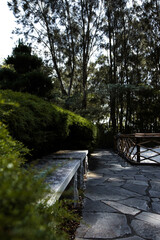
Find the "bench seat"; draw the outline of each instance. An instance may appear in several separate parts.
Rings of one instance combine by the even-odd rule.
[[[75,207],[78,201],[78,189],[84,189],[84,176],[87,172],[88,160],[87,156],[88,154],[88,150],[78,151],[72,151],[66,150],[64,151],[59,151],[50,155],[46,156],[39,160],[37,165],[36,166],[40,173],[40,175],[46,174],[51,169],[53,169],[46,178],[45,181],[48,185],[51,191],[51,195],[49,195],[49,199],[48,204],[50,205],[55,203],[61,196],[67,187],[67,186],[72,184],[74,193],[74,203]]]

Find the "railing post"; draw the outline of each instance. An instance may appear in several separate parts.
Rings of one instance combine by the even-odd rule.
[[[139,142],[140,144],[140,138],[136,138],[136,142],[137,150],[137,162],[140,163],[140,147]]]
[[[121,153],[120,142],[122,142],[122,140],[120,136],[120,133],[116,135],[115,138],[115,148],[118,153]]]

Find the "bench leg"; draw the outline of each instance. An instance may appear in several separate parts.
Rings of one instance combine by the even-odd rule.
[[[85,187],[84,175],[87,175],[88,169],[88,158],[87,156],[84,160],[84,161],[81,162],[78,172],[78,188],[82,190],[85,190],[86,186]]]
[[[87,174],[88,170],[88,157],[86,155],[84,162],[83,161],[84,167],[84,174]]]
[[[76,172],[73,178],[74,184],[74,206],[75,208],[78,204],[79,196],[77,185],[77,172]]]
[[[84,178],[84,169],[83,162],[81,162],[78,172],[78,187],[79,189],[84,190],[85,189]]]

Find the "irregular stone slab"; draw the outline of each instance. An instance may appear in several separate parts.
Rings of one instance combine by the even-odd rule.
[[[102,202],[100,201],[93,201],[89,199],[86,198],[84,199],[83,212],[106,212],[110,213],[117,212],[115,209],[108,206]]]
[[[129,191],[124,189],[120,187],[116,187],[110,186],[111,187],[98,186],[95,192],[95,186],[88,186],[85,193],[85,196],[90,199],[95,200],[113,200],[113,201],[125,199],[129,197],[140,197],[141,195],[134,192]]]
[[[110,182],[124,182],[124,180],[120,177],[114,177],[114,174],[113,177],[111,177],[107,179],[109,183]]]
[[[114,156],[118,154],[114,154],[116,153],[110,150],[100,150],[98,151],[93,151],[95,152],[90,155],[95,158],[96,157],[100,158],[98,157],[102,158],[105,157],[105,158],[109,156]]]
[[[77,237],[73,240],[83,240],[84,238],[77,238]],[[85,240],[89,240],[90,239],[86,239],[85,237]]]
[[[98,174],[91,172],[90,171],[87,175],[87,180],[86,185],[88,186],[89,185],[94,186],[99,185],[103,185],[104,182],[104,185],[105,185],[104,181],[105,183],[105,179],[107,178],[103,178],[103,175],[102,174]]]
[[[117,239],[120,240],[145,240],[143,238],[136,236],[132,236],[134,237],[121,238]]]
[[[106,189],[109,195],[111,191],[112,193],[113,191],[113,195],[115,193],[122,196],[125,196],[125,198],[132,197],[136,196],[134,197],[140,197],[141,195],[137,193],[131,191],[123,188],[121,187],[113,187],[115,188],[111,187],[106,187]]]
[[[139,220],[133,220],[131,223],[131,225],[135,232],[141,237],[145,239],[152,240],[160,240],[160,223],[159,226],[157,225],[155,225],[151,223],[149,223],[145,221],[146,222]]]
[[[114,173],[114,170],[111,177],[120,178],[118,179],[124,180],[124,178],[131,178],[131,179],[134,177],[130,176],[130,177],[127,175],[125,175],[115,171]]]
[[[160,171],[158,171],[156,172],[154,168],[154,176],[156,177],[151,180],[160,181],[159,177],[159,173]]]
[[[153,203],[154,202],[156,202],[160,201],[160,199],[158,198],[152,198]]]
[[[81,224],[81,225],[77,230],[76,237],[83,238],[95,239],[96,238],[111,238],[116,239],[114,238],[122,237],[126,235],[131,233],[131,229],[130,228],[127,224],[127,220],[125,216],[121,214],[111,213],[105,214],[107,213],[88,213],[83,216],[83,220],[85,221],[85,224]]]
[[[90,199],[92,200],[99,201],[97,200],[108,199],[106,198],[110,196],[109,194],[113,195],[107,191],[109,190],[106,190],[105,186],[99,186],[96,188],[96,192],[95,190],[95,186],[88,185],[86,190],[85,192],[85,196]],[[120,199],[124,199],[124,197],[120,197]],[[118,197],[117,193],[115,197],[117,198]],[[113,197],[114,199],[114,196]]]
[[[136,198],[147,201],[151,201],[150,197],[149,197],[145,195],[141,195],[141,197],[136,197]]]
[[[141,167],[142,173],[146,174],[144,175],[149,174],[151,173],[151,168],[153,167],[148,166],[139,166],[139,169]],[[154,167],[154,169],[155,169],[155,168]]]
[[[134,176],[123,176],[123,179],[126,180],[134,181],[134,179],[135,181]]]
[[[117,194],[119,193],[114,192],[110,192],[110,193],[106,195],[107,194],[101,194],[101,195],[100,197],[99,193],[95,192],[97,193],[92,194],[90,193],[86,193],[85,196],[90,199],[95,201],[102,200],[119,200],[126,199],[126,196],[122,195]]]
[[[107,181],[102,184],[107,188],[111,188],[114,189],[116,187],[120,187],[124,185],[124,182],[113,182]]]
[[[120,170],[121,172],[124,168],[124,166],[123,168],[119,162],[118,164],[118,161],[114,163],[112,161],[110,164],[113,168],[114,166],[114,170],[119,171]]]
[[[158,191],[150,190],[149,192],[151,196],[151,197],[160,198],[160,192]]]
[[[160,202],[153,202],[152,204],[152,208],[155,213],[159,213],[160,215]]]
[[[146,195],[146,192],[147,186],[134,184],[130,183],[127,183],[123,185],[123,189],[124,188],[131,191],[138,193],[142,195]]]
[[[103,176],[110,177],[114,176],[113,175],[113,172],[109,170],[108,169],[103,167],[104,168],[100,168],[96,170],[96,173],[99,174],[103,174]]]
[[[154,224],[155,226],[159,226],[159,231],[160,229],[160,215],[154,213],[148,212],[143,212],[136,216],[137,219],[142,220],[151,224]]]
[[[151,180],[151,181],[160,182],[159,176],[160,172],[159,174],[156,174]],[[157,175],[157,176],[156,177],[156,175]]]
[[[105,181],[106,186],[109,186],[107,185],[112,184],[114,186],[122,186],[125,182],[126,181],[121,178],[117,177],[112,177],[108,179]]]
[[[148,181],[147,177],[143,175],[136,175],[134,176],[136,180]]]
[[[152,170],[151,171],[150,169],[150,173],[146,173],[145,176],[150,180],[156,179],[158,176],[156,177],[154,173],[151,172]],[[153,170],[153,171],[154,171],[155,170]]]
[[[94,213],[82,212],[82,215],[83,219],[76,231],[76,237],[81,238],[83,238],[88,230],[92,226],[96,225],[97,220],[99,215],[101,214],[99,213]]]
[[[106,183],[104,181],[106,180],[104,179],[90,179],[89,180],[88,179],[86,183],[86,187],[89,186],[96,186],[94,187],[99,186],[103,186],[104,185],[105,187]]]
[[[126,205],[116,202],[110,201],[103,201],[103,202],[113,208],[114,208],[122,213],[130,215],[135,215],[139,213],[140,211],[134,208],[126,206]]]
[[[151,186],[151,190],[157,191],[160,192],[160,182],[156,181],[150,181]]]
[[[121,174],[124,175],[131,176],[135,176],[137,173],[137,171],[128,169],[127,171],[126,167],[122,172],[121,170]]]
[[[148,181],[138,180],[128,180],[127,183],[129,183],[137,185],[148,186]]]
[[[73,240],[90,240],[92,239],[84,238],[76,238]]]
[[[87,177],[87,181],[91,179],[102,179],[103,178],[103,174],[99,174],[94,172],[88,172]]]
[[[137,198],[128,198],[128,199],[120,201],[119,202],[131,207],[133,207],[141,210],[148,211],[149,209],[147,202],[147,201]]]

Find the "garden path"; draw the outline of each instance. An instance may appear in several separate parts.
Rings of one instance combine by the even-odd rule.
[[[147,166],[131,165],[111,150],[97,150],[92,154],[91,159],[95,168],[91,167],[86,182],[86,186],[84,202],[84,207],[82,213],[82,220],[80,225],[76,232],[76,240],[102,239],[134,240],[142,240],[146,239],[151,240],[160,240],[160,166]]]

